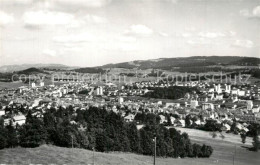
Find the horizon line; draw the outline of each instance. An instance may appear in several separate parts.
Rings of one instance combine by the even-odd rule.
[[[188,56],[182,57],[184,56],[180,57],[182,56],[174,57],[163,57],[150,59],[146,59],[127,61],[120,62],[114,63],[107,63],[102,65],[90,66],[86,66],[72,65],[60,63],[31,63],[15,64],[7,64],[1,65],[0,63],[0,67],[10,66],[15,65],[19,66],[26,65],[64,65],[66,67],[81,67],[88,68],[88,67],[90,68],[101,67],[105,65],[125,63],[129,62],[140,61],[147,61],[152,60],[165,59],[182,58],[200,57],[234,57],[255,58],[260,59],[260,57],[250,56],[240,56],[238,55],[234,56],[222,55],[224,56],[220,55],[197,55],[193,56]]]

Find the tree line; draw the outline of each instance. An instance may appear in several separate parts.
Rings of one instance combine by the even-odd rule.
[[[194,87],[188,87],[174,86],[170,86],[172,87],[167,87],[161,88],[157,87],[153,88],[148,88],[149,90],[153,90],[152,91],[145,94],[144,96],[146,97],[153,98],[170,99],[179,99],[184,97],[186,93],[191,93],[195,91],[198,92],[198,89]]]
[[[182,133],[173,128],[168,129],[162,125],[158,124],[158,118],[154,115],[149,114],[146,118],[149,120],[142,129],[138,130],[135,122],[126,123],[120,113],[118,114],[112,111],[108,111],[103,108],[91,107],[87,110],[75,110],[71,107],[65,108],[61,107],[57,109],[52,108],[48,110],[43,114],[43,118],[38,118],[32,115],[33,113],[29,110],[26,116],[26,121],[24,125],[18,126],[20,125],[13,126],[12,120],[8,125],[4,126],[3,118],[0,122],[0,149],[7,148],[11,148],[19,146],[32,148],[33,147],[37,147],[43,144],[49,144],[64,147],[70,147],[81,148],[103,152],[117,151],[137,153],[137,154],[150,155],[154,155],[154,137],[157,136],[157,150],[156,155],[162,157],[210,157],[213,151],[211,146],[195,144],[192,144],[187,133]]]

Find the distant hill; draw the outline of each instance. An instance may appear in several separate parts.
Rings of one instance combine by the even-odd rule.
[[[131,69],[135,68],[142,69],[152,69],[150,68],[157,69],[161,69],[170,70],[177,67],[192,67],[202,67],[216,65],[237,65],[246,66],[244,65],[251,66],[258,66],[260,63],[260,59],[258,58],[249,57],[229,56],[195,56],[191,57],[173,58],[164,58],[152,60],[135,61],[113,64],[108,64],[100,67],[103,68],[122,68]]]
[[[228,63],[231,64],[243,66],[258,66],[260,63],[260,58],[246,57],[244,58],[243,58],[239,60],[232,62]]]
[[[24,70],[30,68],[38,68],[50,70],[68,70],[78,68],[76,67],[72,67],[60,64],[23,64],[19,65],[10,65],[0,66],[0,72],[4,73],[5,72],[11,72]]]
[[[8,72],[1,73],[0,71],[0,82],[7,82],[18,81],[18,77],[15,76],[13,77],[14,74],[19,74],[19,75],[23,74],[26,75],[30,75],[45,74],[43,75],[49,74],[49,73],[42,70],[43,69],[33,68],[29,68],[24,70],[13,72],[14,73]]]
[[[104,69],[93,67],[88,67],[84,68],[80,68],[72,70],[80,73],[103,73],[106,71]]]
[[[32,74],[41,74],[39,73],[45,74],[49,74],[40,69],[36,68],[29,68],[21,71],[15,72],[18,74],[23,74],[27,75]]]
[[[70,70],[82,73],[104,73],[108,69],[112,68],[137,69],[154,69],[173,70],[177,70],[179,69],[183,71],[189,71],[195,69],[199,71],[203,68],[203,70],[208,70],[207,66],[208,67],[214,66],[218,71],[219,69],[215,67],[218,67],[235,65],[238,66],[260,66],[260,58],[249,57],[233,56],[194,56],[190,57],[185,57],[167,58],[163,58],[148,60],[139,60],[127,62],[111,64],[107,64],[102,66],[92,67],[82,67],[84,68],[77,67],[73,67],[60,64],[32,64],[14,65],[0,66],[0,72],[4,73],[7,72],[22,71],[30,68],[34,68],[51,71],[60,71],[58,70],[66,71]]]

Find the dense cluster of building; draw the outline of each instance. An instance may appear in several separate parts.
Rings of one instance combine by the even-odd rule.
[[[9,124],[11,119],[14,125],[25,123],[26,110],[31,110],[33,115],[42,118],[46,109],[72,106],[75,111],[78,109],[82,110],[86,110],[91,106],[101,107],[121,114],[127,122],[131,122],[135,120],[136,114],[144,112],[149,113],[160,114],[160,123],[167,123],[168,121],[165,114],[171,114],[170,121],[172,125],[176,126],[185,127],[185,117],[189,115],[196,118],[190,122],[197,125],[201,125],[205,124],[205,120],[210,119],[214,120],[222,124],[224,130],[230,130],[234,118],[242,124],[237,123],[237,128],[241,130],[248,131],[246,127],[249,122],[260,122],[260,87],[253,85],[243,85],[217,84],[210,84],[206,82],[194,82],[188,83],[176,83],[172,84],[168,83],[150,82],[137,82],[130,84],[118,85],[111,83],[105,83],[98,85],[85,82],[71,82],[59,85],[51,85],[45,86],[43,82],[38,85],[32,83],[30,87],[24,86],[17,89],[4,89],[0,90],[0,114],[4,119],[5,124]],[[190,86],[199,88],[199,92],[186,93],[185,97],[176,100],[164,99],[149,99],[141,97],[155,87],[160,88],[170,87],[171,86]]]

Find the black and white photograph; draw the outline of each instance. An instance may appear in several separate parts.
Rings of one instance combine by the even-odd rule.
[[[0,165],[7,165],[260,165],[260,0],[0,0]]]

